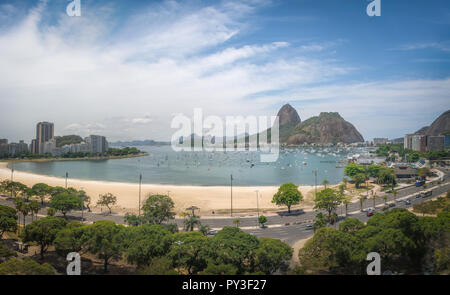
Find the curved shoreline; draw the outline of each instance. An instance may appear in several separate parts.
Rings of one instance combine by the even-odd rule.
[[[147,194],[169,194],[175,203],[175,211],[180,212],[193,205],[199,207],[202,213],[210,214],[214,210],[229,210],[230,206],[230,193],[231,191],[229,186],[204,186],[182,185],[148,184],[142,184],[141,191],[141,201],[145,200]],[[139,185],[136,183],[114,182],[94,180],[83,180],[68,178],[68,187],[85,190],[92,200],[90,204],[95,204],[99,195],[109,192],[117,196],[117,211],[128,212],[133,212],[137,211],[139,200]],[[233,186],[233,209],[240,210],[245,209],[256,208],[256,190],[259,190],[259,208],[263,209],[274,209],[279,208],[271,202],[273,195],[278,191],[278,186]],[[13,174],[14,181],[19,181],[29,186],[42,182],[52,186],[65,186],[65,178],[35,174],[36,173],[24,172],[15,170]],[[11,171],[7,166],[8,162],[0,162],[0,180],[11,179]],[[314,188],[314,186],[298,186],[305,199]]]

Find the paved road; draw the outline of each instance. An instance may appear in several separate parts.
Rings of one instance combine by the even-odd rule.
[[[277,238],[283,241],[292,246],[295,242],[301,239],[307,238],[313,235],[313,229],[306,229],[306,224],[298,224],[296,225],[281,226],[275,227],[271,227],[263,229],[249,229],[243,230],[260,237],[266,237]],[[429,197],[425,198],[417,198],[413,197],[409,198],[412,204],[408,205],[404,202],[390,201],[395,202],[396,206],[391,208],[404,208],[406,209],[411,207],[415,204],[430,200],[432,198],[440,194],[447,192],[450,188],[450,183],[448,183],[439,187],[435,187],[433,190],[433,195]],[[365,212],[359,212],[352,214],[348,214],[347,218],[357,218],[365,223],[371,217],[367,217]],[[381,207],[377,207],[377,211],[381,211]],[[334,227],[338,227],[337,223]],[[399,199],[400,197],[396,198]]]
[[[240,218],[240,226],[245,231],[253,234],[257,236],[263,236],[281,239],[291,245],[296,241],[313,235],[313,230],[306,229],[306,225],[312,223],[317,212],[309,211],[298,215],[286,216],[267,216],[268,221],[266,224],[268,228],[262,229],[258,228],[257,217],[244,217]],[[110,220],[120,224],[124,224],[123,215],[106,215],[95,213],[91,213],[84,211],[84,219],[88,222],[93,222],[99,220]],[[226,218],[201,218],[202,224],[207,225],[213,228],[219,229],[225,226],[233,226],[233,220],[237,217],[230,217]],[[433,196],[443,193],[450,189],[450,179],[447,174],[444,177],[442,185],[435,185],[427,184],[427,189],[433,189]],[[348,205],[348,217],[354,217],[358,218],[364,222],[368,219],[365,212],[360,212],[360,202]],[[398,190],[397,199],[410,195],[415,194],[423,190],[423,187],[417,187],[413,186]],[[395,202],[396,207],[409,207],[417,203],[425,201],[431,198],[412,198],[410,206],[407,206],[403,203]],[[69,213],[67,218],[81,220],[81,211],[74,211]],[[12,200],[8,200],[4,198],[0,198],[0,204],[14,207]],[[369,199],[364,201],[363,206],[364,210],[373,206],[373,200]],[[376,206],[384,204],[382,197],[384,193],[379,195],[376,201]],[[344,207],[340,206],[336,212],[342,216],[345,212]],[[179,227],[183,227],[183,219],[175,219]],[[386,202],[393,202],[395,197],[391,194],[387,194],[389,197]],[[46,208],[42,208],[39,214],[46,217]],[[31,216],[27,216],[26,221],[28,223],[32,222]]]

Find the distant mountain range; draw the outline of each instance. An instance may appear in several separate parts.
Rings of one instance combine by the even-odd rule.
[[[156,146],[163,146],[172,144],[170,142],[166,142],[151,140],[135,140],[133,141],[122,141],[112,142],[108,144],[111,146]]]

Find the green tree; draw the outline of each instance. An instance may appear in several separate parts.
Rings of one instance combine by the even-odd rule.
[[[280,206],[284,205],[288,207],[288,213],[290,213],[290,209],[292,205],[300,204],[298,203],[303,200],[303,197],[301,193],[298,189],[298,186],[292,183],[285,183],[279,187],[278,192],[273,196],[272,203],[274,203],[279,206]]]
[[[57,211],[53,208],[48,208],[47,211],[47,216],[55,216],[56,212]]]
[[[362,166],[355,163],[350,163],[345,167],[344,174],[347,176],[353,178],[355,175],[360,174],[365,172],[364,168]]]
[[[44,183],[36,183],[38,184],[33,185],[32,189],[36,195],[40,198],[42,206],[44,203],[46,196],[50,195],[52,191],[51,187],[48,185]]]
[[[177,275],[178,273],[173,269],[172,262],[169,258],[165,257],[155,257],[150,261],[149,265],[141,268],[136,271],[140,275]]]
[[[225,227],[220,231],[211,239],[210,256],[215,264],[230,264],[237,268],[239,274],[243,274],[247,271],[253,271],[254,263],[254,254],[259,245],[259,240],[254,236],[246,233],[235,227]]]
[[[23,233],[23,240],[25,243],[30,242],[37,242],[40,246],[40,254],[42,260],[44,258],[44,254],[47,250],[50,245],[52,245],[55,239],[58,232],[65,227],[66,221],[63,219],[55,217],[47,217],[34,221],[26,226]]]
[[[365,226],[363,222],[356,218],[348,218],[339,224],[339,230],[344,232],[348,232],[350,233],[355,232],[361,229]]]
[[[33,200],[28,204],[29,208],[29,209],[32,215],[32,221],[35,215],[37,218],[37,215],[40,209],[41,209],[41,204],[40,206],[39,202]]]
[[[14,198],[14,203],[17,211],[18,211],[22,214],[23,218],[23,225],[25,228],[26,222],[26,217],[29,213],[30,212],[30,208],[29,204],[25,202],[22,198],[18,197]]]
[[[175,214],[173,211],[174,207],[174,203],[172,199],[168,196],[164,195],[149,195],[142,207],[146,221],[152,224],[160,224],[168,221],[174,218]]]
[[[173,234],[160,225],[152,225],[146,224],[138,226],[127,228],[123,245],[127,261],[132,264],[136,265],[140,268],[149,265],[154,257],[162,257],[168,253],[173,241]]]
[[[353,176],[355,177],[352,178],[356,188],[360,188],[360,185],[365,182],[367,178],[365,174],[364,173],[360,173]]]
[[[207,267],[208,251],[210,239],[198,232],[191,233],[178,233],[173,236],[173,243],[167,256],[173,261],[173,265],[180,269],[181,268],[185,269],[188,274],[197,274]]]
[[[110,215],[111,213],[111,207],[117,203],[117,197],[110,193],[105,193],[107,194],[99,195],[99,198],[96,205],[105,206],[108,208],[109,212]]]
[[[258,222],[260,225],[260,226],[264,228],[265,226],[265,222],[266,224],[268,220],[266,219],[268,218],[263,215],[261,215],[260,217],[259,215]]]
[[[269,275],[279,271],[285,272],[288,268],[289,262],[292,256],[293,250],[290,246],[284,243],[278,239],[266,238],[260,238],[260,242],[259,247],[255,252],[256,260],[256,264],[259,269],[267,275]]]
[[[15,232],[17,229],[17,211],[13,208],[6,206],[0,205],[0,239],[2,239],[4,233],[7,232]]]
[[[233,220],[233,223],[238,229],[240,224],[240,219],[238,218],[237,218]]]
[[[16,252],[9,249],[4,243],[0,242],[0,261],[5,260],[11,257],[16,257],[17,255],[17,253]]]
[[[344,196],[343,200],[342,201],[343,205],[344,203],[345,209],[345,216],[347,216],[348,212],[348,205],[352,204],[351,203],[352,196]]]
[[[66,218],[66,214],[71,211],[77,209],[81,209],[82,204],[81,203],[82,201],[80,196],[76,193],[75,193],[67,191],[65,192],[58,193],[56,194],[51,196],[50,201],[50,207],[55,209],[55,210],[59,211],[63,214],[64,218]]]
[[[143,216],[139,216],[134,214],[126,213],[124,217],[124,223],[130,226],[136,226],[146,223],[144,222],[144,218]]]
[[[207,268],[203,270],[200,274],[205,275],[236,275],[238,272],[238,268],[232,264],[228,264],[209,262]]]
[[[328,188],[317,193],[317,195],[315,199],[314,198],[315,205],[314,209],[321,209],[325,210],[328,214],[328,222],[332,223],[331,222],[331,214],[336,211],[337,208],[341,202],[341,197],[337,194],[335,190]]]
[[[7,261],[0,264],[0,275],[56,275],[57,273],[55,269],[48,263],[40,264],[36,262],[30,258],[27,257],[22,260],[21,259],[13,258]]]
[[[103,269],[106,274],[107,268],[111,260],[119,259],[121,256],[124,227],[120,225],[116,225],[113,221],[101,220],[87,227],[83,235],[83,240],[86,241],[87,251],[98,256],[99,259],[103,260]]]
[[[318,272],[327,271],[335,274],[346,273],[359,273],[361,262],[364,261],[366,255],[356,239],[352,234],[331,228],[324,227],[319,229],[315,234],[311,240],[307,241],[304,247],[300,249],[298,255],[300,264],[307,269],[314,272]]]
[[[65,258],[71,252],[81,252],[83,248],[85,242],[83,236],[87,226],[85,226],[81,223],[76,221],[75,222],[71,222],[63,229],[58,232],[55,239],[53,244],[54,244],[56,252],[60,255]]]
[[[190,216],[183,221],[184,226],[184,230],[187,231],[193,231],[195,226],[199,227],[201,226],[200,217],[194,216]]]
[[[327,219],[323,213],[321,212],[319,212],[315,217],[313,226],[314,228],[314,232],[316,232],[319,228],[326,227],[327,223]]]
[[[326,189],[328,184],[329,184],[329,181],[326,179],[324,179],[322,183],[322,186],[323,184],[325,189]]]

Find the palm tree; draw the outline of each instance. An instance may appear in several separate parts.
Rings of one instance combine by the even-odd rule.
[[[32,200],[29,204],[29,208],[31,212],[32,216],[32,221],[33,219],[33,217],[36,216],[37,218],[37,215],[41,207],[39,203],[39,202]]]
[[[375,192],[371,197],[373,201],[373,206],[375,210],[376,203],[376,200],[377,196]]]
[[[363,196],[361,196],[357,199],[359,199],[360,205],[360,210],[362,213],[363,209],[363,204],[365,197]]]
[[[346,196],[345,198],[344,196],[343,203],[345,206],[345,216],[347,216],[348,209],[348,205],[351,204],[351,196]]]
[[[326,179],[324,179],[322,183],[323,184],[325,189],[326,189],[328,184],[329,184],[329,181]]]
[[[240,224],[240,219],[238,218],[237,218],[233,220],[233,223],[238,229]]]
[[[211,228],[207,225],[200,225],[199,228],[199,232],[200,232],[204,235],[206,236],[208,233],[208,232]]]
[[[184,223],[184,230],[187,231],[193,231],[195,226],[200,227],[201,225],[201,221],[200,223],[199,217],[195,216],[190,216],[189,218],[185,219],[183,223]]]

